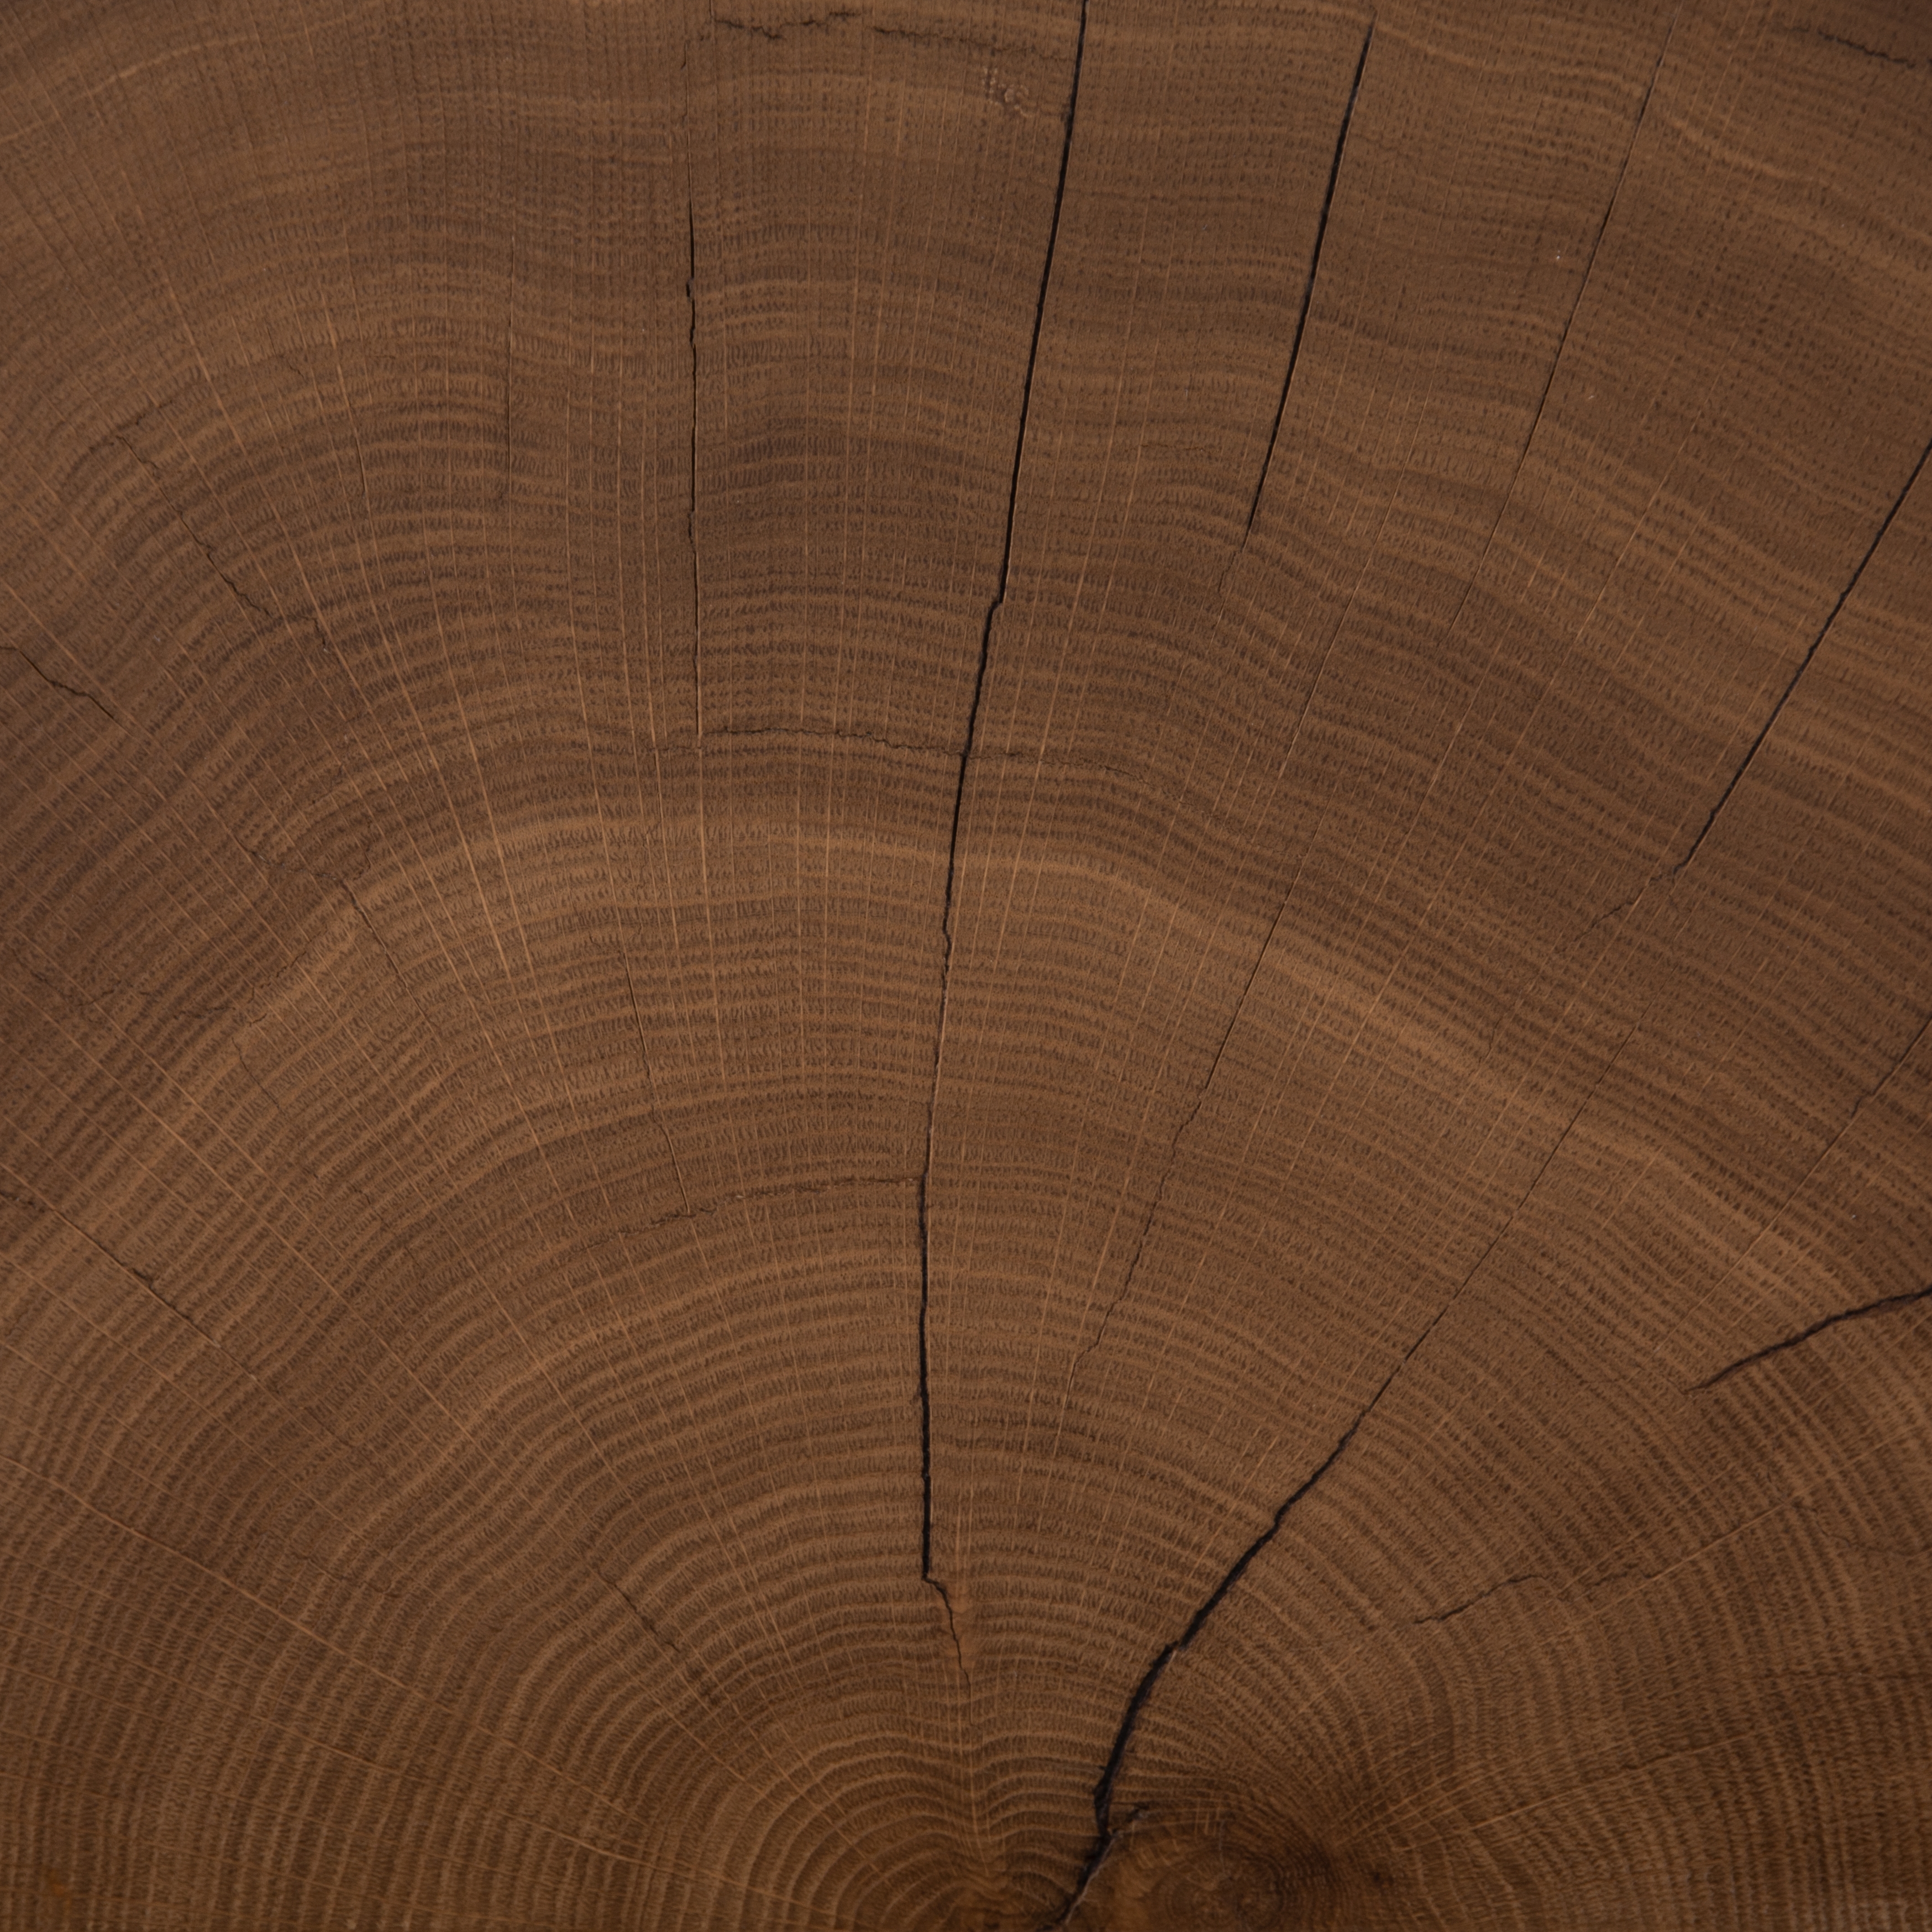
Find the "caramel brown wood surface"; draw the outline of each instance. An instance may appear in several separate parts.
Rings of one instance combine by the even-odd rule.
[[[1214,0],[15,0],[0,16],[0,1856],[6,1928],[1198,1932],[1932,1929],[1932,14],[1904,0],[1398,0],[1370,9]]]

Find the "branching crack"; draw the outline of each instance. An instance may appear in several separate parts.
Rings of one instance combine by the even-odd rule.
[[[1762,1361],[1797,1347],[1842,1323],[1888,1312],[1932,1298],[1932,1283],[1924,1288],[1891,1295],[1822,1318],[1796,1334],[1774,1342],[1730,1364],[1693,1386],[1699,1392],[1707,1390],[1738,1373]]]
[[[972,758],[988,669],[993,626],[1006,598],[1018,500],[1030,416],[1030,398],[1068,176],[1087,27],[1088,0],[1082,0],[1064,119],[1062,148],[1025,370],[996,586],[985,615],[964,738],[959,752],[950,830],[942,919],[942,946],[939,1006],[928,1106],[925,1160],[917,1198],[921,1272],[918,1347],[922,1479],[921,1575],[941,1598],[958,1650],[950,1598],[932,1563],[932,1504],[929,1331],[931,1263],[929,1200],[938,1091],[948,1001],[954,935],[958,837],[968,770]]]
[[[1092,1796],[1096,1834],[1069,1900],[1044,1932],[1064,1926],[1112,1849],[1117,1829],[1112,1820],[1114,1791],[1141,1716],[1169,1665],[1186,1652],[1255,1560],[1276,1537],[1292,1511],[1334,1467],[1439,1318],[1439,1313],[1407,1348],[1372,1397],[1360,1408],[1319,1465],[1277,1508],[1267,1527],[1240,1553],[1193,1613],[1180,1637],[1168,1643],[1149,1664],[1130,1696]]]
[[[1064,1926],[1111,1851],[1117,1832],[1112,1816],[1114,1790],[1140,1717],[1168,1666],[1189,1648],[1214,1612],[1256,1558],[1278,1534],[1289,1514],[1333,1468],[1400,1375],[1457,1301],[1507,1234],[1641,1025],[1648,1008],[1629,1028],[1570,1118],[1507,1218],[1454,1290],[1408,1344],[1372,1396],[1361,1408],[1320,1464],[1279,1506],[1266,1528],[1243,1551],[1194,1612],[1180,1637],[1163,1648],[1148,1666],[1130,1697],[1092,1796],[1096,1834],[1068,1902],[1043,1932]]]
[[[1777,700],[1682,860],[1670,869],[1672,878],[1682,872],[1694,857],[1723,808],[1735,791],[1837,619],[1852,594],[1932,454],[1932,441],[1928,441],[1904,485],[1883,518],[1877,532]]]
[[[119,725],[121,722],[101,700],[92,693],[63,682],[49,674],[34,658],[14,645],[0,646],[20,660],[35,676],[50,687],[78,700],[91,704],[112,723]]]
[[[1339,179],[1345,149],[1375,29],[1375,21],[1372,16],[1365,34],[1332,156],[1330,170],[1321,209],[1283,382],[1244,530],[1243,544],[1252,530],[1283,418],[1310,308],[1324,237]]]

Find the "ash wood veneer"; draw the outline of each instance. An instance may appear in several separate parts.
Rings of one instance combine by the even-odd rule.
[[[975,1931],[1932,1928],[1932,15],[1858,0],[1339,4],[605,0],[17,0],[0,15],[0,668],[8,741],[0,782],[0,1924],[39,1928],[940,1928]]]

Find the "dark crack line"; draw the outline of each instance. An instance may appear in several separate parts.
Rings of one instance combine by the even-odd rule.
[[[1069,1383],[1101,1342],[1114,1314],[1124,1304],[1132,1286],[1148,1240],[1178,1162],[1182,1143],[1204,1106],[1227,1047],[1244,1012],[1247,1000],[1287,909],[1290,896],[1284,896],[1250,967],[1245,981],[1190,1109],[1175,1133],[1152,1202],[1143,1221],[1120,1287],[1107,1305],[1092,1340],[1078,1352],[1070,1374]]]
[[[389,1243],[410,1250],[410,1238],[394,1229],[363,1188],[354,1182],[340,1177],[332,1181],[309,1162],[292,1155],[296,1166],[325,1197],[335,1190],[344,1190],[354,1198]],[[296,1130],[298,1124],[250,1064],[238,1043],[233,1048],[237,1066],[280,1119]],[[254,1022],[244,1022],[242,1033]]]
[[[182,1320],[187,1320],[173,1304],[159,1293],[155,1275],[130,1263],[58,1208],[44,1198],[19,1194],[8,1190],[0,1190],[0,1197],[32,1212],[48,1214],[71,1230],[121,1270],[139,1281]]]
[[[933,30],[871,23],[870,32],[878,38],[906,40],[920,46],[953,46],[994,56],[1000,50],[998,41]]]
[[[506,289],[502,336],[503,370],[502,397],[502,475],[496,499],[500,504],[509,502],[514,482],[513,406],[514,283],[517,268],[516,201],[513,196],[510,208],[509,271]]]
[[[92,705],[112,723],[119,726],[122,722],[99,698],[83,689],[68,684],[50,675],[32,656],[15,645],[0,646],[22,662],[36,677],[50,687],[73,698]]]
[[[962,1678],[968,1677],[952,1601],[946,1582],[934,1573],[932,1562],[932,1448],[930,1369],[928,1342],[930,1290],[929,1235],[927,1205],[928,1174],[922,1174],[916,1184],[916,1204],[921,1252],[920,1292],[919,1311],[918,1393],[920,1418],[922,1508],[920,1559],[922,1578],[937,1594],[944,1612],[948,1634]],[[928,1130],[928,1168],[930,1158],[930,1126]]]
[[[286,1120],[289,1117],[281,1102],[266,1085],[248,1060],[240,1046],[237,1045],[234,1050],[237,1065],[278,1116]],[[312,1180],[325,1186],[314,1169],[304,1164],[304,1170]],[[241,1030],[244,1033],[248,1030],[245,1026]]]
[[[1592,278],[1602,243],[1609,230],[1642,127],[1646,118],[1681,11],[1681,6],[1673,15],[1634,120],[1612,194],[1592,243],[1584,274],[1558,339],[1533,417],[1484,548],[1465,585],[1445,631],[1445,637],[1454,635],[1469,598],[1484,570],[1520,478],[1542,418],[1574,324]]]
[[[104,1010],[108,999],[124,998],[150,1005],[165,1001],[170,997],[170,988],[144,988],[126,981],[112,980],[102,982],[92,990],[64,973],[59,979],[24,962],[21,962],[28,976],[58,998]],[[173,1015],[184,1018],[221,1018],[245,1009],[245,1002],[212,1008],[174,1007]]]
[[[858,18],[860,9],[833,8],[822,15],[808,16],[766,24],[719,14],[714,10],[710,16],[712,27],[748,34],[774,42],[782,40],[789,31],[810,31]]]
[[[628,1590],[602,1570],[601,1566],[592,1566],[599,1579],[623,1604],[636,1622],[663,1648],[676,1652],[692,1663],[683,1645],[674,1637],[668,1636],[641,1608]]]
[[[1522,1573],[1502,1580],[1468,1599],[1441,1612],[1426,1614],[1410,1619],[1412,1624],[1417,1625],[1444,1623],[1460,1616],[1503,1591],[1530,1582],[1544,1580],[1541,1573]]]
[[[212,570],[227,589],[235,602],[266,624],[275,625],[281,622],[256,600],[242,590],[232,575],[218,562],[211,544],[193,530],[177,515],[183,529],[202,551]]]
[[[0,1189],[0,1197],[35,1212],[50,1214],[82,1238],[118,1268],[140,1283],[148,1294],[292,1418],[310,1425],[367,1468],[381,1475],[366,1447],[341,1435],[310,1406],[298,1404],[277,1390],[161,1290],[156,1275],[129,1263],[50,1202]],[[346,1582],[358,1582],[316,1562],[316,1567]],[[146,1360],[130,1345],[122,1344],[123,1349],[135,1360]],[[304,1562],[315,1562],[312,1553],[293,1551],[290,1552]],[[380,1594],[392,1594],[372,1584],[362,1584]]]
[[[388,944],[347,882],[340,883],[340,886],[359,920],[378,946],[397,985],[411,994],[412,1001],[422,1010],[420,1001],[416,1000]]]
[[[1346,143],[1375,29],[1372,16],[1366,29],[1336,142],[1282,389],[1244,530],[1243,544],[1252,530],[1280,429],[1311,306],[1323,244],[1337,185]]]
[[[1928,441],[1904,486],[1887,512],[1877,532],[1744,754],[1682,858],[1670,869],[1672,878],[1682,872],[1694,857],[1719,814],[1740,783],[1831,629],[1856,589],[1932,454],[1932,441]]]
[[[814,1198],[860,1188],[916,1186],[920,1177],[915,1174],[864,1172],[832,1176],[820,1181],[782,1183],[759,1188],[729,1191],[699,1204],[686,1206],[645,1220],[625,1223],[607,1229],[579,1251],[587,1255],[614,1241],[643,1239],[666,1227],[714,1216],[738,1205],[787,1199]]]
[[[1932,1013],[1928,1014],[1904,1048],[1895,1056],[1873,1085],[1856,1097],[1848,1114],[1778,1205],[1777,1210],[1720,1276],[1709,1292],[1714,1294],[1727,1283],[1767,1234],[1780,1225],[1792,1206],[1856,1124],[1864,1108],[1879,1098],[1932,1029]]]
[[[929,1236],[927,1210],[927,1177],[921,1174],[916,1190],[916,1209],[922,1256],[919,1318],[920,1343],[917,1366],[917,1388],[921,1423],[921,1472],[922,1500],[921,1553],[922,1576],[946,1598],[944,1586],[934,1575],[932,1567],[932,1446],[929,1352],[927,1343],[930,1288]]]
[[[1605,922],[1629,912],[1635,907],[1642,894],[1640,892],[1593,918],[1572,944],[1586,939]]]
[[[1509,1233],[1582,1119],[1646,1018],[1653,1003],[1647,1004],[1634,1021],[1582,1097],[1497,1232],[1489,1240],[1458,1285],[1404,1355],[1405,1364],[1471,1285]]]
[[[1585,272],[1560,335],[1509,491],[1506,493],[1505,505],[1511,495],[1541,420],[1573,327],[1592,279],[1602,243],[1610,228],[1639,136],[1652,99],[1681,12],[1681,4],[1673,15],[1636,113],[1604,215],[1592,244]]]
[[[1096,1834],[1068,1902],[1045,1930],[1064,1926],[1112,1850],[1118,1828],[1112,1823],[1113,1796],[1138,1721],[1168,1667],[1190,1646],[1261,1552],[1273,1541],[1292,1510],[1334,1467],[1440,1316],[1439,1313],[1404,1352],[1372,1396],[1364,1404],[1318,1466],[1277,1508],[1268,1526],[1241,1552],[1196,1610],[1180,1637],[1168,1644],[1150,1664],[1130,1696],[1092,1796]]]
[[[1096,758],[1073,756],[1050,759],[1022,750],[995,750],[982,749],[980,757],[1011,762],[1030,764],[1038,772],[1058,775],[1100,772],[1119,779],[1138,782],[1145,774]]]
[[[1867,58],[1887,64],[1912,69],[1922,64],[1916,61],[1816,27],[1791,30],[1810,35]]]
[[[1893,1311],[1932,1298],[1932,1283],[1924,1288],[1894,1294],[1824,1317],[1793,1334],[1771,1343],[1730,1364],[1694,1385],[1698,1392],[1706,1391],[1754,1365],[1802,1345],[1821,1334],[1841,1324]]]
[[[695,526],[699,428],[699,386],[698,352],[698,321],[695,292],[696,273],[694,206],[687,198],[688,274],[686,285],[690,366],[689,476],[687,503],[687,538],[690,557],[693,602],[692,655],[694,737],[702,740],[701,637],[700,573]]]
[[[202,552],[211,569],[224,585],[236,602],[266,624],[287,626],[286,619],[278,617],[244,592],[218,560],[211,544],[190,524],[171,496],[158,469],[118,432],[112,432],[113,436],[148,475],[166,510],[186,536]]]
[[[950,966],[952,936],[958,838],[967,768],[973,752],[984,691],[994,624],[1004,603],[1008,588],[1019,488],[1030,418],[1030,400],[1068,175],[1086,28],[1088,0],[1082,0],[1070,86],[1063,121],[1063,142],[1049,230],[1024,374],[996,589],[985,615],[964,743],[959,753],[959,769],[950,826],[944,922],[946,965]]]
[[[138,1282],[153,1299],[198,1336],[206,1344],[255,1380],[252,1372],[160,1288],[157,1274],[134,1265],[50,1202],[0,1190],[0,1197],[34,1211],[46,1213],[68,1228],[121,1271]]]
[[[1835,1512],[1836,1504],[1822,1502],[1812,1496],[1800,1496],[1792,1498],[1792,1506],[1810,1515],[1824,1532],[1844,1549],[1868,1556],[1923,1564],[1932,1557],[1932,1543],[1886,1543],[1854,1536],[1844,1531],[1828,1516],[1828,1511]]]
[[[1092,1796],[1096,1834],[1068,1902],[1044,1930],[1051,1932],[1065,1924],[1111,1851],[1117,1832],[1112,1819],[1113,1793],[1140,1717],[1169,1665],[1189,1648],[1252,1563],[1279,1533],[1289,1514],[1334,1467],[1390,1389],[1463,1294],[1509,1231],[1643,1022],[1648,1007],[1631,1025],[1582,1100],[1503,1223],[1454,1289],[1405,1349],[1375,1393],[1361,1408],[1322,1462],[1277,1508],[1267,1528],[1244,1550],[1195,1612],[1179,1638],[1169,1643],[1150,1664],[1131,1696]]]
[[[922,1578],[940,1595],[957,1654],[959,1646],[950,1598],[932,1565],[932,1508],[929,1328],[931,1250],[928,1207],[938,1089],[950,991],[950,974],[953,945],[958,838],[968,769],[972,758],[986,683],[994,623],[1006,598],[1018,493],[1030,417],[1030,400],[1068,176],[1087,27],[1088,0],[1081,1],[1070,86],[1063,117],[1063,140],[1052,209],[1024,374],[996,588],[985,616],[964,740],[961,748],[950,823],[943,911],[940,998],[928,1107],[926,1158],[916,1196],[921,1263],[917,1364],[921,1432],[922,1514],[921,1562]]]
[[[306,1550],[298,1550],[286,1544],[282,1546],[295,1560],[312,1568],[321,1574],[351,1588],[362,1590],[392,1601],[402,1600],[407,1593],[404,1589],[386,1588],[369,1578],[359,1576],[335,1569],[322,1560],[314,1546]],[[252,1547],[255,1550],[275,1546],[273,1538],[266,1535],[257,1538]]]

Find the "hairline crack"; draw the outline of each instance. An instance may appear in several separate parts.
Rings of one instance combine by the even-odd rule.
[[[934,1570],[932,1556],[932,1417],[929,1340],[931,1248],[928,1208],[938,1094],[947,1009],[954,937],[958,838],[967,772],[974,752],[986,679],[993,626],[1007,595],[1018,499],[1030,418],[1030,400],[1067,181],[1087,30],[1088,0],[1080,0],[1076,42],[1063,122],[1063,137],[1052,212],[1022,388],[1000,562],[994,591],[985,614],[964,739],[961,745],[950,829],[943,907],[939,1005],[927,1108],[925,1161],[916,1193],[920,1266],[917,1364],[921,1448],[922,1511],[920,1555],[922,1578],[939,1596],[963,1672],[964,1664],[950,1593]]]

